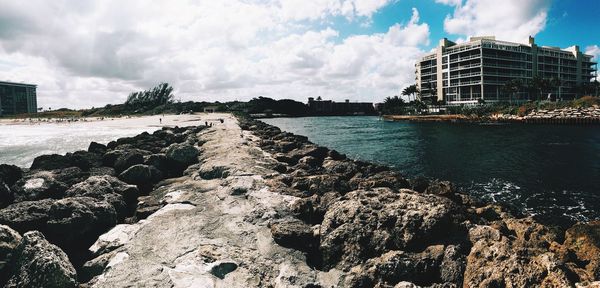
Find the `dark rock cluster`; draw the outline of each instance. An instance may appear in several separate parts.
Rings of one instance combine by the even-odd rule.
[[[164,128],[151,134],[146,132],[133,137],[120,138],[105,145],[92,142],[87,151],[79,151],[62,155],[45,155],[37,157],[29,169],[24,169],[11,165],[0,164],[0,276],[0,284],[9,287],[76,287],[78,278],[75,271],[90,257],[87,250],[100,235],[119,223],[130,223],[149,216],[149,211],[157,211],[145,206],[138,214],[138,198],[148,194],[162,179],[182,176],[184,169],[198,161],[197,135],[205,126],[178,128]]]
[[[410,287],[414,285],[431,287],[571,287],[578,283],[585,286],[600,279],[600,226],[597,222],[577,224],[566,231],[542,225],[531,218],[511,212],[505,207],[480,203],[456,189],[452,183],[420,177],[408,179],[400,173],[382,165],[348,159],[345,155],[310,142],[306,137],[292,134],[255,120],[240,117],[240,126],[258,136],[261,148],[270,153],[276,161],[271,168],[276,172],[268,182],[272,190],[300,198],[291,205],[293,218],[284,217],[278,222],[271,224],[273,239],[282,246],[303,251],[307,257],[307,263],[320,270],[338,269],[345,272],[345,287]]]

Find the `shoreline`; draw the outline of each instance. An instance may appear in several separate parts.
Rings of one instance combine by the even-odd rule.
[[[89,242],[81,243],[78,252],[69,252],[70,256],[81,253],[82,259],[69,269],[58,251],[49,259],[64,264],[62,270],[45,271],[68,280],[65,284],[81,282],[86,287],[156,286],[247,287],[281,286],[298,287],[413,287],[411,283],[422,286],[466,287],[494,285],[539,286],[599,285],[600,245],[594,237],[600,229],[600,221],[577,224],[565,231],[542,225],[531,218],[516,214],[502,205],[478,203],[446,181],[408,178],[386,166],[350,159],[334,150],[313,144],[306,137],[286,132],[257,120],[223,114],[213,114],[225,120],[211,127],[167,128],[155,133],[157,138],[147,133],[114,141],[106,146],[90,145],[87,159],[99,159],[89,153],[101,154],[102,164],[91,164],[87,171],[107,168],[126,171],[139,164],[129,165],[141,160],[149,171],[149,178],[144,181],[121,174],[111,176],[129,184],[107,184],[116,192],[95,194],[101,182],[59,174],[77,161],[56,156],[37,161],[36,167],[45,166],[57,182],[70,180],[82,196],[72,197],[73,189],[62,199],[44,198],[44,192],[29,201],[39,206],[59,207],[63,203],[91,203],[108,211],[124,205],[123,215],[133,212],[133,218],[122,217],[110,227],[98,222],[102,217],[65,222],[100,228],[85,238]],[[179,172],[172,175],[174,154],[169,154],[170,145],[192,147],[199,153],[195,157],[187,154],[185,165],[175,167]],[[16,190],[42,175],[31,176],[37,171],[24,171]],[[47,231],[42,237],[64,249],[73,249]],[[124,187],[133,183],[141,195],[134,200]],[[161,182],[151,176],[155,168],[165,174]],[[62,236],[76,233],[78,226],[68,226]],[[124,157],[139,150],[148,151],[147,155]],[[129,195],[127,203],[121,203],[116,195]],[[6,224],[6,212],[0,211],[0,223]],[[24,240],[14,241],[22,244],[35,235],[25,233]],[[25,205],[15,201],[8,206],[12,212],[16,206]],[[15,250],[18,264],[25,255]],[[32,229],[19,228],[21,234]]]

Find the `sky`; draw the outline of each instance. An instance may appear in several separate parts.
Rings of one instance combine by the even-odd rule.
[[[416,59],[435,48],[441,38],[462,42],[472,36],[495,35],[497,39],[525,43],[530,35],[535,36],[537,44],[565,48],[577,44],[584,51],[600,59],[600,0],[236,0],[159,1],[139,0],[30,0],[26,1],[0,0],[0,81],[23,82],[37,84],[38,106],[45,108],[86,108],[122,103],[130,92],[148,89],[166,81],[174,87],[176,99],[183,101],[243,101],[260,96],[282,99],[286,98],[306,102],[307,98],[320,96],[325,99],[376,102],[382,101],[385,97],[399,94],[402,88],[414,83],[414,64]]]

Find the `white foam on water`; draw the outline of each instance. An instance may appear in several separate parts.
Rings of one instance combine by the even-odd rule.
[[[108,119],[100,121],[88,121],[53,123],[44,122],[32,124],[28,121],[20,121],[6,120],[0,121],[0,164],[11,164],[23,167],[29,167],[35,157],[47,154],[61,154],[87,149],[91,141],[104,144],[122,137],[130,137],[145,132],[152,132],[159,129],[163,126],[180,126],[203,125],[202,115],[171,115],[161,116],[157,115],[144,117]],[[162,122],[158,118],[162,118]]]

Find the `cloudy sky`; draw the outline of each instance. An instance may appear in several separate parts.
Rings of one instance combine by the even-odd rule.
[[[274,98],[290,98],[303,101],[312,96],[321,96],[328,99],[377,102],[414,82],[414,60],[435,47],[440,38],[463,41],[474,35],[496,35],[498,39],[522,42],[530,35],[536,36],[537,44],[566,47],[576,44],[590,53],[600,55],[597,18],[600,13],[600,1],[596,0],[260,0],[192,0],[188,1],[108,0],[30,0],[26,1],[0,0],[0,80],[38,84],[38,106],[81,108],[123,102],[129,92],[150,88],[161,82],[172,83],[176,96],[180,100],[213,101],[246,100],[261,95]]]

